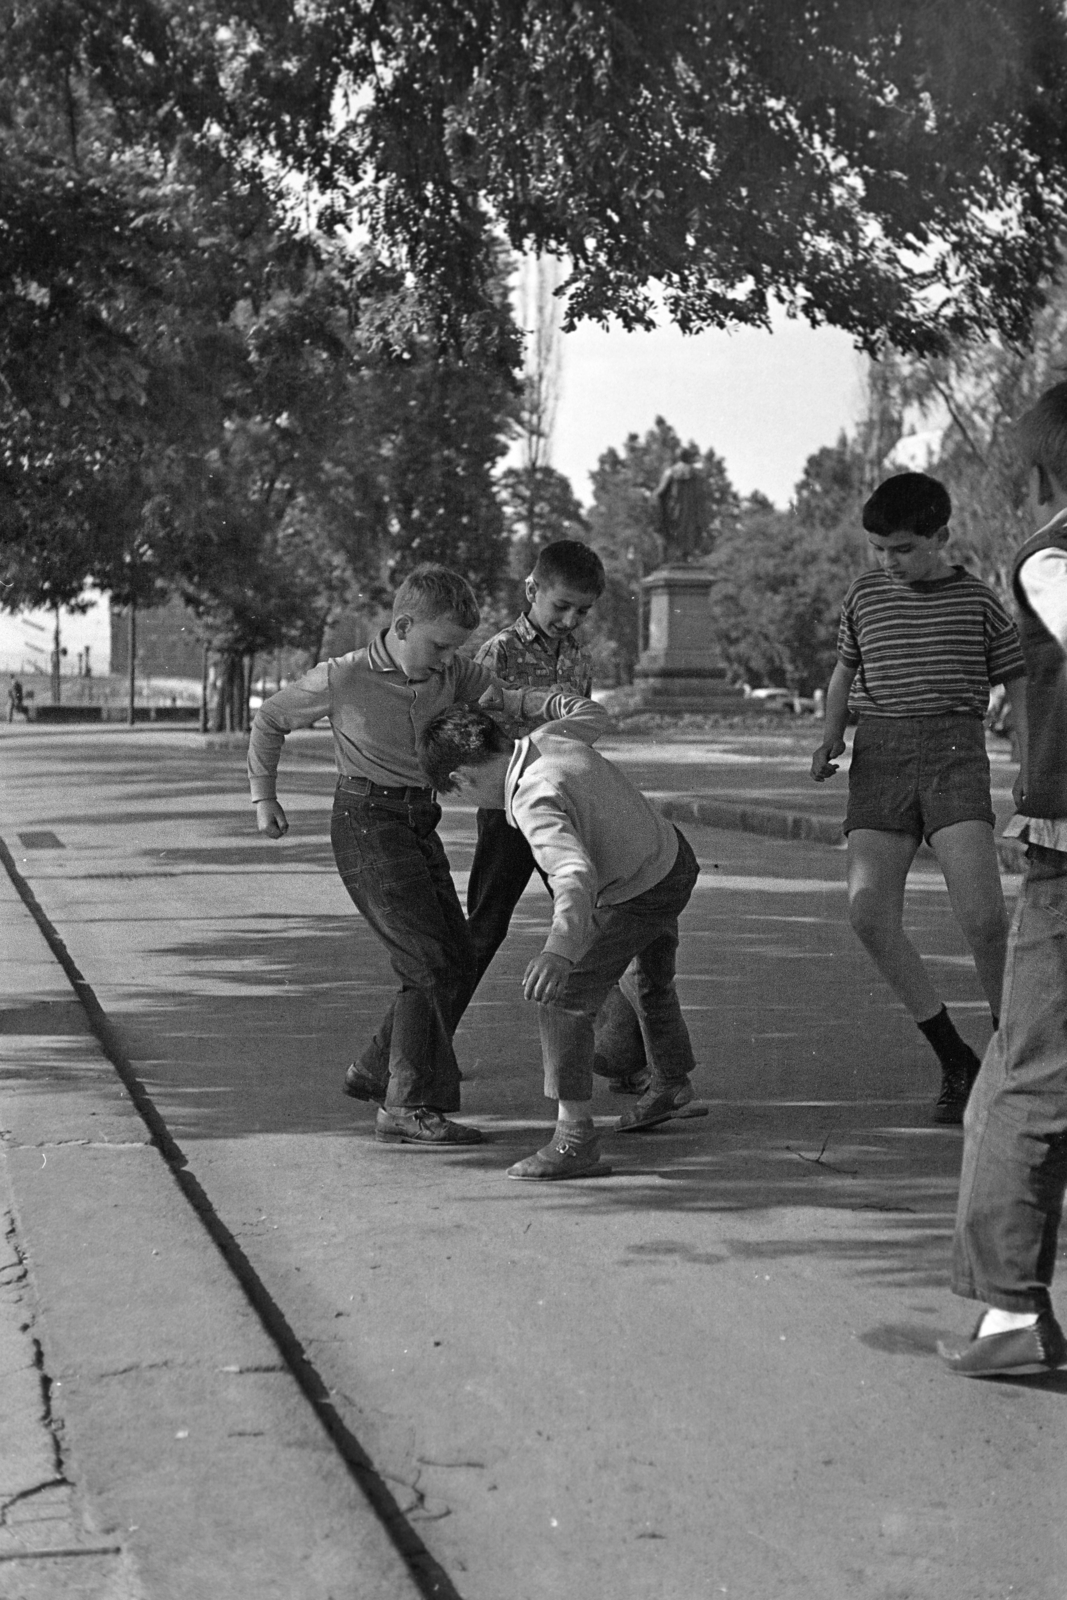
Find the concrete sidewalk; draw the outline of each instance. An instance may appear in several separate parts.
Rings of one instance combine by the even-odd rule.
[[[31,1600],[331,1600],[414,1600],[420,1590],[227,1263],[216,1247],[89,1027],[83,1006],[6,871],[0,871],[0,976],[7,1001],[0,1019],[0,1209],[6,1229],[0,1260],[0,1596]]]
[[[611,1144],[614,1178],[545,1192],[503,1180],[504,1166],[539,1140],[547,1114],[536,1073],[536,1026],[518,997],[518,974],[543,935],[546,897],[534,884],[461,1032],[465,1113],[491,1136],[486,1147],[432,1158],[374,1147],[369,1114],[339,1094],[339,1069],[394,987],[381,952],[354,916],[334,873],[326,832],[331,775],[326,742],[311,734],[283,773],[291,836],[277,847],[254,836],[236,749],[207,750],[190,735],[56,733],[11,738],[3,825],[35,894],[106,1013],[115,1047],[177,1151],[169,1164],[98,1049],[26,907],[7,896],[8,992],[28,991],[5,1039],[0,1113],[16,1200],[15,1274],[26,1265],[41,1354],[26,1392],[38,1464],[57,1448],[67,1495],[65,1537],[98,1554],[34,1560],[68,1586],[10,1593],[77,1594],[70,1571],[98,1563],[89,1594],[155,1600],[434,1594],[445,1600],[705,1600],[1061,1600],[1066,1567],[1058,1413],[1067,1384],[967,1386],[939,1371],[932,1343],[968,1316],[943,1289],[960,1136],[927,1123],[934,1073],[911,1026],[877,986],[845,922],[844,859],[836,845],[691,829],[703,871],[685,926],[679,984],[712,1117]],[[796,743],[747,750],[732,739],[663,745],[624,739],[612,753],[669,804],[701,800],[786,812],[807,779]],[[417,1538],[400,1562],[307,1395],[193,1206],[197,1194],[280,1315],[338,1417]],[[908,915],[966,1032],[980,1048],[988,1025],[936,871],[917,865]],[[471,857],[473,815],[450,808],[443,833],[459,881]],[[843,794],[812,787],[816,818],[841,814]]]

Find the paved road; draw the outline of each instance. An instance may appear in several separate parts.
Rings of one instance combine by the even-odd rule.
[[[968,1326],[968,1310],[944,1289],[960,1134],[928,1126],[937,1073],[913,1027],[873,977],[846,927],[841,850],[689,828],[703,870],[684,928],[680,985],[711,1117],[609,1142],[613,1178],[543,1190],[506,1182],[503,1167],[539,1142],[548,1119],[540,1093],[535,1018],[519,997],[518,976],[544,933],[545,894],[531,890],[459,1036],[466,1115],[492,1135],[487,1147],[450,1155],[376,1148],[368,1112],[339,1095],[340,1071],[391,993],[389,970],[335,878],[326,830],[331,774],[310,740],[284,770],[290,837],[274,846],[252,833],[237,753],[145,729],[130,733],[17,732],[6,739],[3,837],[104,1008],[203,1190],[296,1333],[354,1436],[463,1600],[696,1600],[721,1595],[767,1600],[1064,1600],[1063,1421],[1067,1379],[972,1385],[944,1374],[931,1352],[938,1334]],[[936,871],[923,866],[914,875],[907,916],[966,1034],[980,1047],[989,1025]],[[632,749],[617,751],[652,788],[692,788],[721,767],[744,790],[793,782],[785,759],[748,762],[736,748],[666,765]],[[461,884],[473,847],[473,814],[451,807],[442,830]],[[618,1106],[606,1093],[595,1109],[607,1121]]]

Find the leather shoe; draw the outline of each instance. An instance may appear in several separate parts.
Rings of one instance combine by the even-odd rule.
[[[429,1148],[440,1149],[482,1143],[485,1137],[478,1128],[453,1122],[438,1112],[428,1107],[401,1108],[387,1109],[383,1107],[377,1113],[375,1135],[377,1141],[389,1144],[409,1144]]]
[[[673,1085],[660,1093],[646,1092],[634,1106],[620,1117],[616,1125],[616,1131],[638,1131],[656,1126],[675,1117],[707,1115],[707,1107],[697,1104],[690,1111],[689,1106],[693,1099],[691,1086],[687,1083]]]
[[[979,1321],[970,1340],[960,1344],[938,1341],[938,1353],[952,1371],[968,1377],[1019,1376],[1049,1373],[1060,1367],[1067,1358],[1067,1339],[1052,1313],[1044,1310],[1039,1316],[1036,1324],[982,1337],[978,1336]]]
[[[557,1127],[553,1139],[534,1154],[519,1161],[507,1169],[507,1176],[512,1179],[547,1181],[610,1175],[613,1169],[601,1160],[599,1140],[595,1133],[583,1137],[570,1134]]]
[[[353,1062],[347,1068],[342,1089],[346,1095],[361,1100],[381,1104],[384,1100],[388,1084],[376,1082],[358,1063]]]

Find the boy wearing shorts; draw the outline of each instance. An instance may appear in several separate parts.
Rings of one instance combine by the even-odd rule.
[[[330,833],[338,872],[354,903],[387,950],[401,989],[374,1039],[345,1075],[345,1093],[380,1104],[375,1131],[379,1142],[441,1148],[481,1142],[481,1131],[448,1120],[460,1104],[460,1075],[451,1039],[474,986],[475,964],[466,924],[436,827],[442,814],[416,756],[416,739],[438,712],[456,702],[470,706],[484,697],[507,715],[534,721],[552,695],[542,690],[502,690],[487,668],[456,654],[480,620],[477,600],[465,579],[431,562],[417,567],[396,591],[391,624],[365,648],[322,663],[265,701],[253,721],[247,767],[259,831],[276,840],[287,832],[288,822],[276,796],[276,773],[286,734],[326,717],[331,722],[338,776]]]
[[[923,838],[936,854],[996,1027],[1008,928],[995,849],[984,721],[991,684],[1004,683],[1017,727],[1023,725],[1025,666],[1014,624],[990,588],[944,556],[952,501],[942,484],[923,473],[905,472],[883,481],[863,507],[863,525],[880,567],[857,578],[845,598],[839,631],[838,658],[827,693],[823,740],[812,756],[811,775],[817,783],[834,775],[849,711],[859,716],[850,766],[847,815],[849,912],[852,928],[939,1058],[943,1076],[933,1121],[958,1125],[981,1062],[958,1033],[902,923],[906,875]]]
[[[552,924],[543,951],[528,964],[523,981],[524,998],[538,1003],[546,1096],[558,1103],[558,1123],[551,1142],[507,1170],[511,1179],[547,1181],[605,1174],[592,1115],[594,1022],[607,995],[619,984],[639,1023],[651,1074],[650,1088],[617,1123],[620,1132],[650,1128],[673,1117],[678,1091],[688,1088],[694,1057],[674,984],[679,918],[699,875],[696,860],[683,834],[661,816],[620,770],[590,747],[599,728],[584,712],[547,724],[515,742],[479,708],[457,705],[434,718],[418,741],[423,769],[437,790],[457,793],[505,816],[507,825],[521,832],[553,892]]]

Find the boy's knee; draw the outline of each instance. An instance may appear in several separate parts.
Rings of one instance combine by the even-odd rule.
[[[1008,919],[1003,907],[983,910],[961,919],[961,925],[969,943],[973,946],[995,946],[1006,942],[1008,930]]]
[[[862,889],[850,896],[848,910],[851,928],[864,945],[879,945],[885,943],[893,934],[892,922],[887,920],[883,904],[872,890]]]

